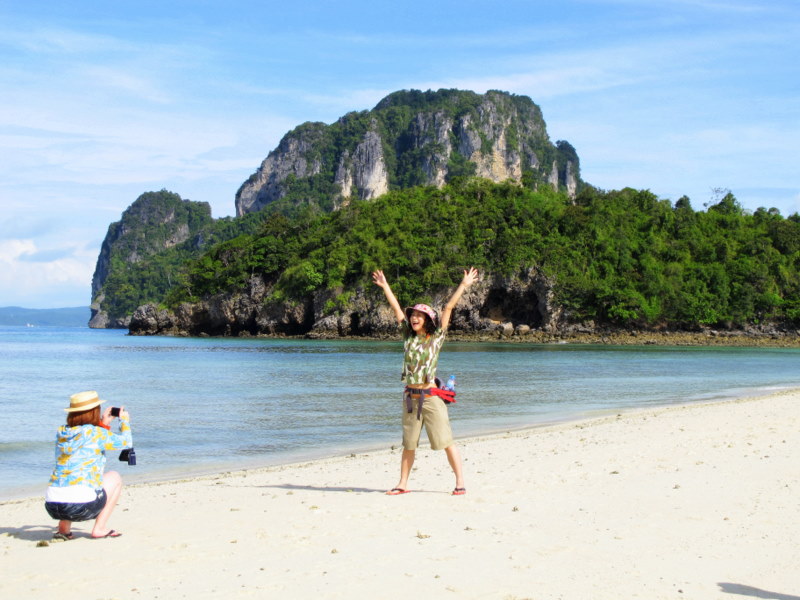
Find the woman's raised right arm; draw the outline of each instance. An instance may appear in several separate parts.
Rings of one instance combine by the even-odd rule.
[[[405,321],[405,314],[389,285],[384,274],[380,269],[372,273],[373,281],[375,284],[383,289],[385,295],[399,322]]]
[[[132,438],[132,434],[130,426],[129,415],[126,411],[121,411],[120,416],[120,433],[115,433],[109,430],[101,429],[105,438],[102,445],[104,450],[115,450],[133,447]]]

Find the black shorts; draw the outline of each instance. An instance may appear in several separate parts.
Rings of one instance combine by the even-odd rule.
[[[97,498],[90,502],[80,503],[45,502],[45,507],[48,513],[53,519],[77,522],[85,521],[95,519],[106,505],[107,499],[106,493],[104,489],[97,490]]]

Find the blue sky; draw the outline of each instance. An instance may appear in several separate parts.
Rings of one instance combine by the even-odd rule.
[[[698,210],[714,198],[713,189],[730,189],[747,209],[778,208],[784,216],[800,211],[800,3],[796,0],[564,0],[557,2],[507,0],[496,4],[475,1],[335,2],[140,1],[133,3],[0,1],[0,304],[39,308],[88,305],[92,272],[107,228],[143,192],[165,188],[189,199],[210,202],[215,218],[234,214],[234,193],[289,130],[304,121],[332,122],[348,111],[370,109],[387,94],[400,89],[498,89],[528,96],[542,108],[551,140],[568,140],[579,152],[583,179],[602,189],[641,188],[673,201],[686,194]]]

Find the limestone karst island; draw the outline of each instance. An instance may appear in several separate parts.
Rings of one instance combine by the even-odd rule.
[[[208,203],[194,202],[168,190],[144,192],[107,231],[92,282],[92,328],[125,327],[133,334],[342,337],[395,335],[395,322],[368,276],[376,267],[386,271],[401,302],[422,299],[440,307],[469,265],[477,266],[483,276],[464,298],[452,320],[452,334],[476,339],[612,341],[691,343],[796,343],[800,319],[800,217],[765,207],[746,212],[732,194],[724,190],[697,211],[688,197],[661,199],[645,189],[600,190],[581,179],[579,154],[568,141],[551,141],[540,109],[530,98],[497,91],[480,94],[461,90],[409,91],[392,93],[370,110],[348,113],[332,124],[307,122],[288,132],[232,197],[238,216],[213,219]]]

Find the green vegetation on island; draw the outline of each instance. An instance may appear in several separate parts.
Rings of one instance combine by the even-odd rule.
[[[168,294],[148,298],[169,307],[244,288],[253,274],[275,284],[270,302],[298,301],[323,288],[339,292],[325,312],[337,311],[337,303],[345,304],[356,288],[368,286],[370,271],[384,268],[401,303],[428,297],[434,290],[454,285],[459,269],[473,264],[485,273],[512,277],[533,267],[553,282],[556,303],[564,307],[569,322],[590,321],[622,327],[649,327],[694,328],[700,325],[738,327],[766,322],[800,322],[800,217],[783,218],[777,211],[761,209],[749,215],[729,192],[702,211],[695,211],[685,196],[674,205],[645,190],[626,189],[606,192],[586,186],[574,200],[547,188],[535,190],[509,182],[498,184],[475,178],[458,178],[442,188],[422,187],[393,191],[372,202],[358,202],[330,214],[308,207],[289,216],[281,212],[280,201],[267,209],[256,229],[215,245],[171,276]]]
[[[209,204],[183,200],[179,195],[165,190],[143,193],[123,215],[121,220],[111,224],[99,261],[106,261],[107,275],[102,283],[102,307],[112,318],[121,318],[131,314],[137,307],[147,302],[162,301],[178,281],[186,263],[217,243],[248,232],[254,232],[267,215],[257,213],[238,218],[212,219]],[[96,281],[93,285],[93,294],[98,295],[100,284]]]

